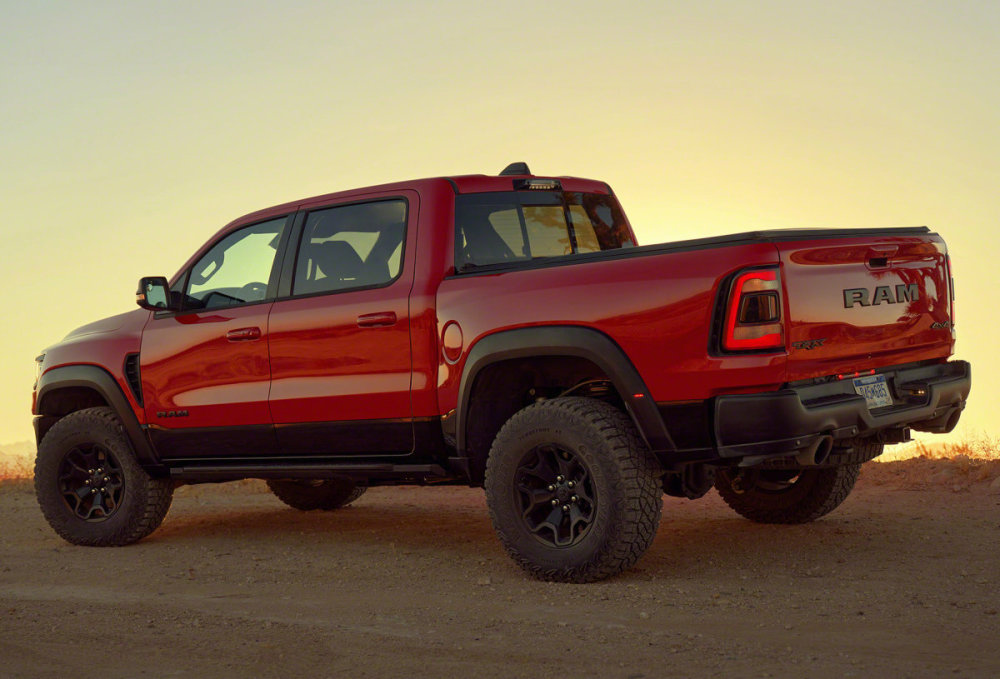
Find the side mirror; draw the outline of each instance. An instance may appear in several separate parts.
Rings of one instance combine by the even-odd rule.
[[[155,311],[177,310],[177,306],[170,303],[172,299],[167,278],[160,276],[154,277],[144,277],[140,279],[135,302],[142,308]]]

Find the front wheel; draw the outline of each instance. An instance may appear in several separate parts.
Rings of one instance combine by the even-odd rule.
[[[639,437],[629,417],[605,402],[582,398],[558,398],[532,405],[516,413],[502,428],[494,442],[487,461],[485,491],[493,525],[506,551],[526,572],[542,580],[589,583],[621,572],[631,567],[652,544],[662,511],[661,468]]]
[[[171,479],[151,478],[136,460],[122,424],[111,408],[97,407],[74,412],[62,418],[46,434],[39,445],[34,474],[36,496],[45,518],[58,535],[73,544],[99,546],[121,546],[137,541],[150,533],[160,525],[170,506],[173,489]]]
[[[811,522],[834,510],[845,500],[855,485],[861,464],[846,464],[827,468],[781,469],[722,469],[716,475],[715,486],[724,501],[739,514],[746,518],[759,523],[782,524],[797,524]]]

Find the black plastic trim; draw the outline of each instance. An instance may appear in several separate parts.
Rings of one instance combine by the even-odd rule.
[[[114,410],[122,422],[137,459],[145,467],[158,467],[159,460],[124,393],[114,377],[105,369],[92,365],[69,365],[49,370],[42,375],[38,384],[36,400],[36,411],[42,418],[36,418],[36,442],[40,443],[38,424],[46,415],[45,409],[47,396],[61,389],[68,388],[86,388],[97,392],[106,403]]]
[[[924,235],[937,235],[925,227],[897,227],[881,229],[795,229],[748,232],[723,236],[633,247],[626,247],[587,253],[581,253],[479,266],[456,273],[445,278],[459,278],[482,275],[491,275],[512,271],[573,265],[594,261],[601,261],[687,252],[764,243],[773,243],[802,240],[818,240],[874,236],[894,237]]]
[[[351,458],[355,461],[388,460],[418,457],[423,460],[446,461],[446,451],[437,417],[362,420],[187,428],[167,428],[154,424],[144,426],[146,433],[162,459],[172,465],[182,462],[214,462],[221,466],[241,464],[240,460],[255,459],[255,464],[266,464],[265,460],[321,459],[340,460]]]
[[[578,326],[545,326],[501,331],[483,338],[473,346],[466,361],[460,385],[457,413],[457,431],[458,451],[463,455],[466,451],[467,414],[476,378],[483,369],[497,362],[513,359],[547,356],[569,356],[587,359],[595,364],[608,376],[623,400],[627,410],[649,447],[656,452],[674,450],[674,445],[643,380],[625,353],[611,338],[597,330]]]
[[[149,439],[163,461],[180,458],[208,456],[216,457],[270,455],[278,454],[278,447],[273,424],[233,426],[174,428],[167,428],[152,424],[145,427]]]
[[[850,379],[808,386],[788,388],[766,393],[720,396],[714,400],[713,420],[715,440],[719,457],[770,456],[793,454],[815,445],[818,437],[831,436],[835,439],[874,435],[885,429],[907,427],[919,430],[944,433],[953,429],[965,405],[971,386],[971,367],[965,360],[915,367],[888,368],[879,372],[886,375],[893,393],[894,405],[870,411],[863,397],[855,393]]]
[[[289,238],[287,242],[295,246],[287,246],[282,254],[282,260],[276,294],[276,299],[283,299],[290,296],[297,258],[298,245],[300,241],[306,216],[306,211],[299,211],[294,216],[289,231]]]
[[[128,383],[133,396],[140,407],[144,405],[141,385],[140,358],[139,353],[130,353],[126,355],[123,364],[123,373]]]
[[[531,175],[531,173],[526,162],[520,161],[511,163],[504,168],[498,175],[502,177],[507,176],[518,176]]]
[[[408,418],[394,419],[293,423],[276,425],[275,430],[279,448],[282,454],[297,455],[407,456],[414,452],[414,421]]]
[[[306,478],[310,479],[331,478],[350,478],[366,485],[383,485],[387,483],[413,483],[440,482],[454,477],[451,473],[440,465],[432,463],[397,464],[389,462],[345,462],[340,460],[324,458],[304,459],[275,459],[262,460],[244,459],[220,462],[213,460],[188,460],[172,462],[169,469],[171,477],[181,481],[196,483],[225,481],[249,478]]]

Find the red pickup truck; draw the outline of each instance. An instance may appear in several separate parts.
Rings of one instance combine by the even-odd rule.
[[[54,531],[74,544],[119,545],[137,541],[161,524],[176,485],[262,477],[281,500],[297,509],[337,509],[355,500],[370,486],[389,484],[467,484],[484,487],[493,524],[506,551],[530,574],[545,579],[580,582],[600,579],[630,567],[652,543],[664,494],[698,499],[714,486],[733,509],[755,522],[796,523],[814,520],[836,508],[850,492],[862,463],[880,455],[884,444],[907,441],[911,430],[946,433],[956,426],[971,386],[969,363],[948,360],[954,345],[954,289],[945,242],[926,228],[762,231],[640,247],[609,185],[581,178],[533,176],[522,162],[495,176],[475,175],[425,179],[336,193],[273,207],[235,220],[206,243],[172,278],[142,278],[137,298],[139,309],[82,327],[40,355],[32,406],[39,449],[34,476],[38,501]]]

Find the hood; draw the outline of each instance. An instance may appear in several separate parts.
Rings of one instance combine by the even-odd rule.
[[[142,308],[130,311],[89,323],[73,330],[65,337],[64,341],[94,334],[114,332],[128,326],[136,325],[134,329],[139,331],[150,313]]]
[[[136,310],[117,315],[84,325],[72,331],[61,341],[45,349],[43,356],[42,367],[43,372],[62,365],[71,364],[89,364],[102,366],[112,374],[119,375],[125,354],[139,351],[143,329],[149,318],[151,312],[141,309]]]

